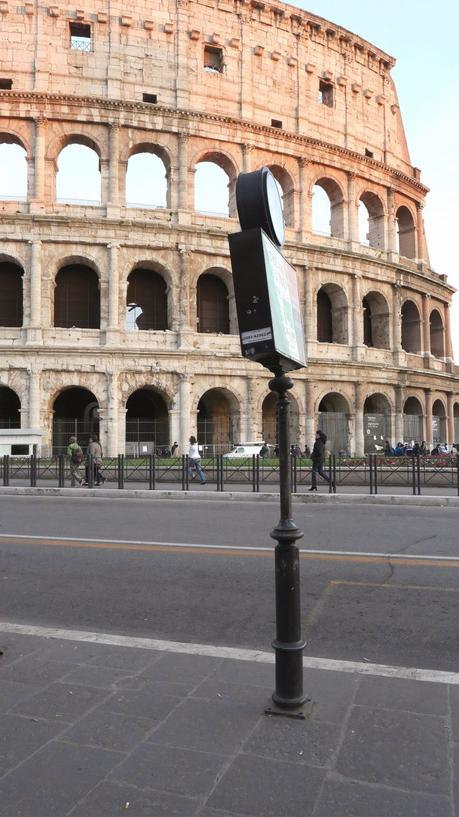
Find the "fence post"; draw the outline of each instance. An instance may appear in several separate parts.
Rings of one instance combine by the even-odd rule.
[[[417,485],[417,494],[421,496],[421,480],[420,461],[420,457],[419,454],[416,458],[416,463]]]
[[[293,471],[292,474],[292,489],[293,493],[297,493],[297,457],[293,455],[292,460]]]
[[[149,490],[155,490],[155,454],[148,454],[148,474]]]
[[[37,459],[35,451],[30,458],[30,487],[36,487],[37,483]]]
[[[65,457],[61,453],[58,457],[58,487],[61,488],[65,487]]]
[[[118,487],[118,489],[124,489],[124,455],[118,453],[117,464]]]
[[[459,452],[456,456],[456,467],[457,485],[457,494],[459,497]]]
[[[378,455],[374,454],[374,493],[377,494],[378,492],[378,483],[377,464],[377,456]]]
[[[182,455],[182,491],[188,491],[189,487],[189,455]]]
[[[373,493],[373,456],[371,453],[368,455],[369,459],[369,467],[370,487],[370,495],[374,494]]]
[[[252,453],[252,492],[256,492],[256,455]]]
[[[336,454],[332,454],[333,462],[333,470],[332,468],[333,474],[333,493],[336,494]]]
[[[332,469],[332,456],[333,455],[329,454],[328,471],[329,480],[328,491],[330,495],[333,491],[333,486],[332,482],[333,478]]]
[[[3,482],[4,486],[9,486],[9,455],[5,454],[3,457]]]
[[[256,457],[256,492],[259,493],[260,489],[260,458],[258,454]]]
[[[224,490],[224,458],[222,453],[220,456],[220,491],[223,492]]]
[[[89,454],[87,458],[87,480],[89,488],[94,488],[94,458],[92,454]]]
[[[416,493],[416,467],[415,458],[416,457],[412,456],[412,494],[415,495]]]

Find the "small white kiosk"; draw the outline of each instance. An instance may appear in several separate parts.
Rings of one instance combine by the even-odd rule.
[[[7,454],[14,457],[30,457],[34,452],[34,445],[37,456],[41,454],[42,433],[40,429],[20,428],[0,428],[0,456]]]

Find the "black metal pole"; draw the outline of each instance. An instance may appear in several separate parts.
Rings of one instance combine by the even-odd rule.
[[[374,493],[377,494],[378,492],[378,484],[377,465],[377,456],[378,455],[374,454]]]
[[[188,491],[189,487],[189,459],[188,455],[182,455],[182,490]]]
[[[304,718],[304,712],[301,708],[307,699],[303,692],[303,651],[305,643],[301,636],[300,581],[299,550],[294,543],[304,535],[297,527],[292,518],[291,474],[290,461],[289,416],[290,403],[287,393],[293,386],[293,381],[286,375],[278,375],[270,381],[269,388],[278,395],[277,408],[279,443],[280,488],[280,521],[270,534],[278,543],[275,549],[276,630],[276,637],[272,644],[275,650],[275,667],[276,687],[272,697],[274,703],[265,710],[268,714],[280,714]]]
[[[88,488],[94,488],[94,458],[92,454],[89,454],[87,458],[87,467],[88,471],[87,476]]]
[[[30,458],[30,487],[36,487],[37,483],[37,459],[35,451]]]
[[[414,496],[416,493],[416,469],[415,456],[412,456],[412,492]]]
[[[117,469],[118,473],[118,489],[124,489],[124,455],[119,454],[117,463],[118,467]]]
[[[332,456],[330,453],[329,456],[328,468],[329,484],[329,493],[330,495],[333,491],[333,483],[332,462]]]
[[[58,488],[65,487],[65,457],[61,453],[58,457]]]
[[[254,453],[252,456],[252,492],[256,492],[256,456]]]
[[[333,454],[333,493],[336,494],[336,456],[337,455]]]
[[[417,491],[418,495],[421,495],[421,491],[420,464],[420,456],[418,455],[416,459],[416,463],[417,483]]]
[[[256,455],[256,492],[259,493],[260,487],[260,459],[259,455]]]
[[[373,456],[370,452],[369,457],[369,468],[370,488],[370,495],[374,494],[373,493]]]
[[[3,482],[4,486],[9,486],[10,482],[9,463],[9,455],[5,454],[3,457]]]

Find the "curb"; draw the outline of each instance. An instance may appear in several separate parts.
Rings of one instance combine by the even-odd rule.
[[[219,492],[205,492],[173,490],[117,489],[91,489],[27,487],[23,486],[0,486],[0,495],[50,497],[63,496],[69,498],[100,498],[122,500],[134,499],[155,501],[164,500],[222,501],[245,502],[279,502],[279,492],[261,493],[229,491]],[[443,507],[459,507],[459,496],[412,495],[382,494],[373,495],[367,494],[297,494],[292,495],[294,503],[313,504],[336,504],[340,505],[357,504],[404,506]]]

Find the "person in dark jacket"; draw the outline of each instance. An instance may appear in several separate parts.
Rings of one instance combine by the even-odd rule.
[[[316,437],[311,456],[312,463],[311,486],[310,491],[317,491],[317,472],[326,482],[330,482],[329,476],[323,471],[324,460],[325,456],[325,445],[327,438],[325,434],[320,430],[316,430]]]

